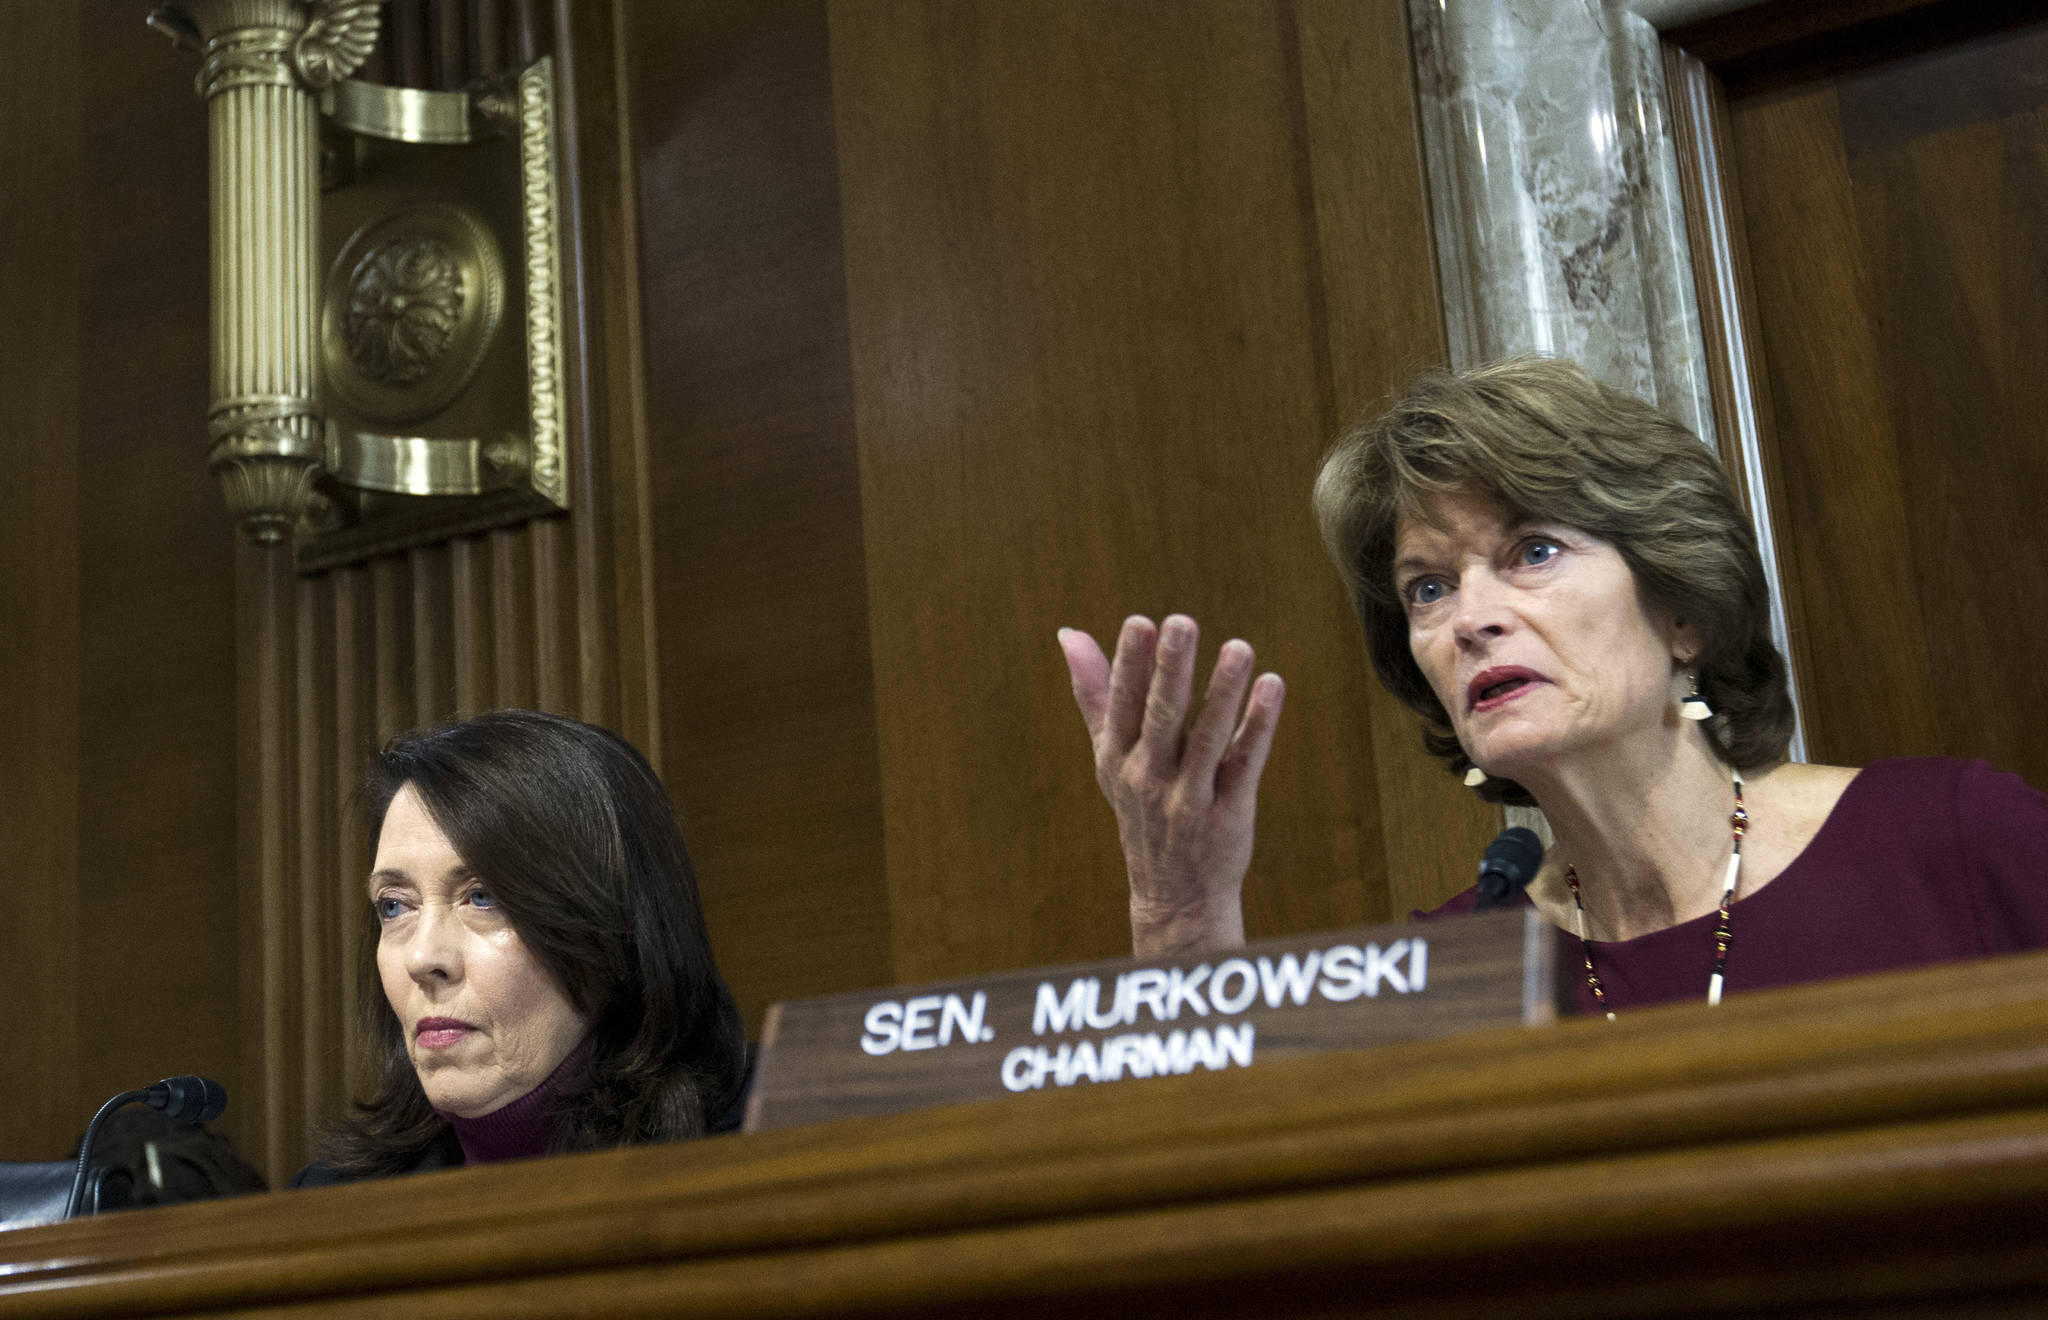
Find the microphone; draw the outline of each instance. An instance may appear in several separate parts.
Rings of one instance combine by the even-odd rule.
[[[146,1089],[142,1100],[149,1106],[163,1111],[175,1121],[191,1125],[200,1125],[214,1121],[222,1115],[226,1106],[226,1093],[221,1084],[211,1079],[199,1076],[185,1075],[165,1079]]]
[[[92,1148],[104,1120],[114,1111],[130,1103],[141,1102],[164,1112],[175,1121],[198,1126],[219,1118],[226,1108],[226,1090],[215,1080],[193,1075],[169,1077],[147,1088],[120,1093],[101,1106],[89,1123],[82,1141],[64,1218],[76,1218],[82,1201]]]
[[[1494,907],[1525,888],[1532,881],[1541,865],[1544,850],[1538,836],[1527,827],[1515,826],[1503,830],[1486,849],[1479,864],[1478,877],[1479,898],[1475,910],[1484,911]]]

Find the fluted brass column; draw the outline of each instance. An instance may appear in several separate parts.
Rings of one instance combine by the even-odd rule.
[[[323,455],[323,428],[316,402],[318,204],[320,195],[317,91],[360,65],[375,39],[380,0],[185,0],[158,8],[151,21],[204,47],[197,89],[209,108],[212,284],[212,356],[208,462],[239,525],[258,544],[285,543],[307,503]]]

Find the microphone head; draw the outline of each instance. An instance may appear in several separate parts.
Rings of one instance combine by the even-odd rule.
[[[147,1090],[145,1102],[177,1121],[194,1125],[208,1123],[219,1118],[226,1108],[226,1091],[218,1082],[205,1077],[186,1075],[164,1079]]]
[[[1478,868],[1478,900],[1475,911],[1488,911],[1528,885],[1534,878],[1541,865],[1544,851],[1539,837],[1527,827],[1516,826],[1503,830],[1486,849]]]
[[[1527,827],[1514,826],[1503,830],[1487,848],[1481,863],[1481,873],[1501,872],[1520,885],[1526,885],[1541,866],[1544,850],[1539,837]]]

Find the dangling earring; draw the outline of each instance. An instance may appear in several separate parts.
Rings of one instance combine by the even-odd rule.
[[[1682,718],[1692,721],[1701,722],[1711,719],[1714,713],[1699,689],[1696,675],[1688,674],[1690,693],[1679,702],[1679,712]]]
[[[1475,765],[1468,769],[1463,778],[1465,786],[1473,788],[1478,788],[1487,782],[1488,776],[1486,772]]]

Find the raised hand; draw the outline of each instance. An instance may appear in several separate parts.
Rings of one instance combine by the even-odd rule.
[[[1231,947],[1243,943],[1242,885],[1252,855],[1256,794],[1284,698],[1284,683],[1270,672],[1252,682],[1253,650],[1236,638],[1221,647],[1199,714],[1188,720],[1199,632],[1192,618],[1173,614],[1158,626],[1137,615],[1124,621],[1112,663],[1090,635],[1068,628],[1058,635],[1093,748],[1098,782],[1116,813],[1128,874],[1134,952],[1149,957]]]

